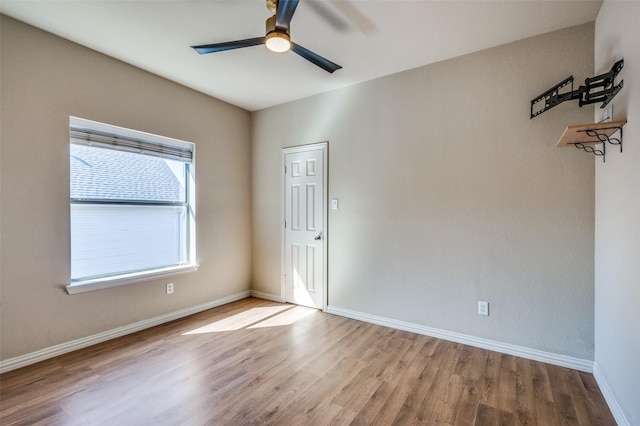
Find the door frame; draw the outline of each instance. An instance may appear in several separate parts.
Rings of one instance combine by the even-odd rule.
[[[286,304],[286,231],[285,227],[286,213],[286,177],[285,173],[286,155],[302,152],[316,150],[322,150],[323,166],[323,199],[322,203],[323,219],[323,237],[322,241],[323,251],[322,311],[326,311],[328,303],[328,239],[329,235],[328,228],[328,157],[329,143],[326,141],[317,143],[282,148],[281,157],[281,212],[280,216],[281,220],[281,301]]]

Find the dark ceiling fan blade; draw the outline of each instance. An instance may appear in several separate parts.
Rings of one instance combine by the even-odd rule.
[[[341,66],[325,58],[324,58],[297,44],[292,42],[291,45],[291,50],[305,59],[322,68],[327,72],[332,73],[337,70],[343,68]]]
[[[290,25],[291,20],[296,9],[298,4],[299,0],[278,0],[276,18],[276,28],[284,30],[288,30]]]
[[[336,9],[340,11],[345,18],[352,24],[356,26],[363,34],[369,34],[375,32],[377,29],[374,23],[370,20],[361,12],[358,9],[352,2],[343,0],[329,0],[329,3],[333,5]]]
[[[259,45],[265,43],[265,37],[258,37],[254,38],[235,41],[203,45],[195,46],[190,46],[194,49],[200,54],[205,54],[248,47]]]
[[[315,13],[321,17],[330,25],[336,30],[342,32],[346,32],[349,28],[349,24],[339,16],[330,9],[327,5],[326,1],[313,0],[309,0],[304,3],[312,9]]]

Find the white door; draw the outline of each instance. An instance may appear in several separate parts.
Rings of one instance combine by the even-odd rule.
[[[324,310],[326,281],[325,268],[325,215],[326,209],[325,182],[326,144],[321,144],[296,148],[291,148],[283,150],[285,170],[284,181],[285,201],[284,264],[285,270],[284,274],[285,298],[288,302]]]

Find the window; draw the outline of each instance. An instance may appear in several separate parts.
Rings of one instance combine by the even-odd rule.
[[[71,249],[71,281],[67,289],[70,294],[119,285],[160,275],[182,272],[195,269],[194,144],[72,117],[70,121],[70,209]]]

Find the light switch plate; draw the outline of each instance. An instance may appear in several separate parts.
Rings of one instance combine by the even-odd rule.
[[[338,200],[337,198],[333,198],[332,201],[332,210],[338,210]]]

